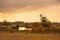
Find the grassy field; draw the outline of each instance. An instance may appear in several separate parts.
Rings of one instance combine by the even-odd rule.
[[[20,33],[16,32],[12,33],[6,32],[0,32],[0,40],[60,40],[60,34],[56,33],[57,34],[52,33],[46,34],[47,33],[44,34],[40,33],[36,34],[38,33],[22,33],[18,32]]]

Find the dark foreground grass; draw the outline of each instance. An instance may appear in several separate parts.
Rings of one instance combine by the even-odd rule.
[[[60,34],[58,33],[28,33],[16,32],[12,33],[6,32],[0,32],[0,40],[60,40]]]

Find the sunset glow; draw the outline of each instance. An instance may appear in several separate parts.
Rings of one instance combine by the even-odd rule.
[[[6,0],[2,0],[4,1],[0,1],[0,21],[6,20],[10,22],[20,21],[29,22],[40,22],[40,16],[38,15],[43,14],[43,16],[45,12],[45,15],[47,18],[48,19],[52,22],[60,22],[60,2],[59,4],[60,1],[54,0],[49,1],[51,0],[42,0],[44,1],[40,0],[30,0],[32,1],[28,0],[30,1],[26,0],[22,1],[23,0],[18,1],[20,0],[16,1],[18,0],[12,0],[8,1]],[[8,3],[9,3],[9,4],[8,5]]]

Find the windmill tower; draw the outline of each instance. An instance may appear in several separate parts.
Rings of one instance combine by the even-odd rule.
[[[44,15],[40,14],[41,21],[41,25],[42,23],[43,27],[47,27],[48,25],[47,19],[45,15],[44,13]]]
[[[51,27],[51,23],[46,17],[45,12],[44,15],[40,14],[41,22],[41,23],[43,26],[44,27]]]
[[[46,22],[46,16],[41,14],[40,13],[41,22]]]

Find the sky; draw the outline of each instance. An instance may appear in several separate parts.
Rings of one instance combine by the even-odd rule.
[[[44,13],[48,20],[50,20],[52,22],[60,22],[60,0],[0,0],[0,21],[6,20],[10,22],[18,21],[31,22],[40,22],[40,16],[38,15],[43,14],[44,16]]]

